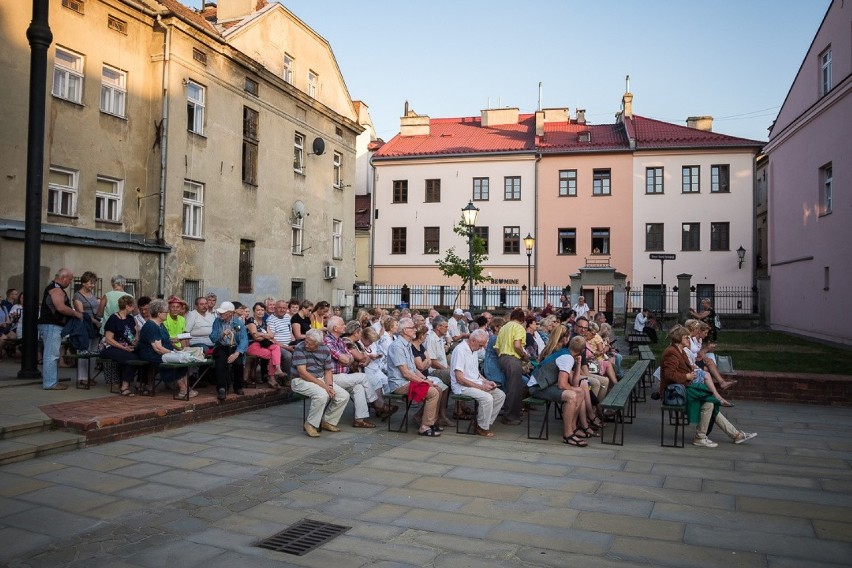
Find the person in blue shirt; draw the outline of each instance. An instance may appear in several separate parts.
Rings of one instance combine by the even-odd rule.
[[[236,395],[244,395],[243,385],[244,355],[248,347],[248,337],[244,321],[240,318],[235,316],[235,307],[233,303],[225,301],[216,310],[218,315],[213,324],[210,340],[214,343],[213,351],[214,367],[218,400],[225,400],[230,382]]]

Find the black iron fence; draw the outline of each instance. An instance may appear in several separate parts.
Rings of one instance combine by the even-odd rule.
[[[412,309],[425,310],[437,307],[448,308],[469,308],[469,296],[466,288],[462,286],[440,285],[360,285],[356,291],[355,307],[379,307],[386,308],[407,307]],[[528,291],[526,286],[474,286],[474,309],[481,310],[510,309],[529,306],[543,308],[549,303],[558,309],[563,288],[558,286],[534,286]],[[749,287],[716,287],[712,290],[690,291],[690,306],[698,309],[701,298],[708,296],[718,314],[748,314],[757,313],[757,289]],[[656,313],[660,311],[660,290],[648,287],[644,289],[631,289],[627,297],[627,312],[633,313],[647,307]],[[613,291],[611,287],[600,287],[596,296],[586,299],[593,309],[611,313],[617,309],[624,309],[623,304],[619,307],[613,305]],[[678,292],[673,289],[666,289],[663,295],[666,313],[678,313]]]

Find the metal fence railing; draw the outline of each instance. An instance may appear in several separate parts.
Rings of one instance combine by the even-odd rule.
[[[375,285],[360,285],[355,296],[355,307],[380,307],[384,308],[407,307],[420,310],[426,310],[438,307],[454,308],[459,307],[467,309],[469,302],[467,289],[461,286],[439,285]],[[526,286],[507,286],[479,285],[474,287],[474,307],[481,310],[508,309],[530,305],[535,308],[543,308],[549,303],[558,308],[563,289],[557,286],[535,286],[528,292]],[[701,298],[709,297],[718,314],[751,314],[757,312],[757,289],[749,287],[727,287],[715,286],[690,291],[690,306],[698,309]],[[628,297],[627,312],[637,312],[644,306],[655,312],[660,312],[660,290],[649,286],[630,289]],[[610,313],[613,309],[605,292],[612,291],[611,287],[600,287],[596,298],[590,304],[595,309]],[[678,313],[678,292],[674,289],[665,289],[663,296],[666,313]]]

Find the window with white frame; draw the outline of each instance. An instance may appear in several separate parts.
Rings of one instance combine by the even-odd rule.
[[[340,153],[334,152],[333,157],[333,184],[335,188],[342,189],[342,177],[341,173],[342,161],[342,156]]]
[[[183,227],[182,231],[184,236],[200,238],[202,237],[204,197],[204,185],[193,181],[185,180],[183,191]]]
[[[593,169],[593,196],[611,195],[611,169]]]
[[[292,246],[291,251],[293,255],[303,255],[303,218],[299,217],[292,220],[291,225]]]
[[[338,220],[333,220],[332,229],[332,257],[335,259],[342,259],[342,221]]]
[[[188,81],[186,85],[187,103],[187,127],[188,131],[201,135],[204,133],[204,125],[206,97],[206,88],[192,81]]]
[[[820,168],[820,183],[821,187],[820,196],[820,214],[824,215],[832,212],[832,195],[833,173],[832,163],[830,163]]]
[[[294,60],[292,56],[285,54],[283,60],[283,79],[288,83],[293,84],[293,66]]]
[[[58,167],[51,167],[49,171],[48,188],[48,213],[67,216],[76,216],[76,203],[78,191],[78,184],[79,174],[77,171]]]
[[[97,176],[95,198],[95,219],[99,221],[113,222],[117,223],[121,221],[121,213],[123,190],[123,180],[102,176]]]
[[[299,133],[295,133],[294,140],[294,161],[293,166],[295,172],[304,173],[304,150],[305,136]]]
[[[57,97],[80,104],[82,104],[82,97],[84,62],[84,57],[79,54],[57,46],[55,52],[54,79],[52,94]]]
[[[311,70],[308,74],[308,95],[316,99],[317,94],[318,80],[318,74]]]
[[[102,81],[100,103],[100,111],[120,117],[125,117],[126,94],[127,95],[126,85],[127,73],[107,65],[103,65],[102,72]]]
[[[830,46],[820,54],[820,95],[823,96],[827,94],[832,88],[832,52]]]

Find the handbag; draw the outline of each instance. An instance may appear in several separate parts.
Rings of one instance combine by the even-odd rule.
[[[663,404],[667,406],[685,406],[687,399],[685,387],[680,384],[669,384],[663,392]]]
[[[271,347],[273,343],[272,340],[266,339],[264,339],[258,342],[262,348],[267,348]]]

